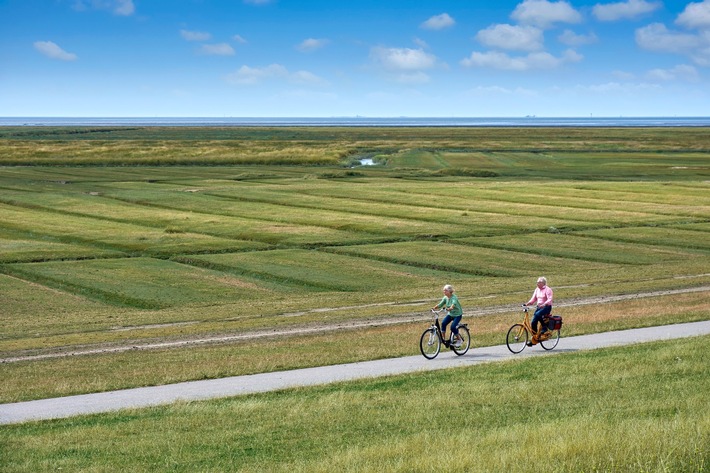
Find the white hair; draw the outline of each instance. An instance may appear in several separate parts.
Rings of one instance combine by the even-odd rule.
[[[448,284],[443,287],[443,290],[452,292],[453,294],[454,290],[453,287],[450,285]]]
[[[547,284],[547,279],[544,277],[539,277],[537,281],[538,282],[543,282],[546,286]]]

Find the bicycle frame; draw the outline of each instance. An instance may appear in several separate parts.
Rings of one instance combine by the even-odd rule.
[[[434,321],[430,328],[436,328],[436,333],[438,337],[441,342],[445,347],[449,348],[452,340],[450,339],[454,336],[452,331],[449,340],[444,339],[439,320],[439,315],[441,311],[432,310],[432,313],[434,313]]]
[[[560,335],[558,330],[547,330],[543,332],[541,326],[539,334],[532,329],[531,320],[528,307],[524,305],[523,310],[525,314],[522,323],[518,323],[511,326],[506,337],[506,343],[509,350],[513,353],[520,353],[525,347],[529,340],[539,343],[546,350],[551,350],[557,345]],[[550,317],[542,319],[541,324],[546,324]],[[545,335],[540,336],[541,332]]]
[[[460,356],[466,353],[469,349],[471,345],[471,341],[470,332],[467,324],[458,324],[458,332],[460,340],[454,341],[454,335],[452,331],[449,340],[444,339],[439,318],[440,311],[432,309],[433,318],[433,322],[422,334],[420,338],[420,350],[423,356],[428,359],[433,359],[439,354],[441,345],[453,351],[456,355]]]

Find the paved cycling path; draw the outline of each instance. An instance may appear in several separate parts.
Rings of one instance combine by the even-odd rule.
[[[191,401],[240,395],[384,376],[474,365],[489,362],[517,359],[525,357],[575,351],[710,334],[710,320],[698,322],[602,333],[573,337],[563,337],[554,351],[546,352],[538,346],[526,349],[518,355],[511,354],[505,345],[471,349],[466,355],[459,357],[444,349],[435,360],[426,360],[420,355],[405,357],[310,368],[165,385],[7,404],[0,404],[0,424],[11,424],[29,421],[68,417],[85,414],[100,413],[130,408],[140,408],[167,404],[179,401]]]

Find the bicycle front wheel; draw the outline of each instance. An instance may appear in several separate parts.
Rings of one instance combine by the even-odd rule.
[[[560,335],[560,330],[552,330],[549,336],[544,340],[540,340],[540,344],[542,348],[549,351],[556,347],[559,341]]]
[[[423,356],[428,359],[433,359],[439,354],[441,347],[441,341],[437,333],[435,328],[431,328],[424,331],[420,339],[420,349]]]
[[[465,354],[469,350],[471,343],[470,333],[468,327],[459,325],[458,329],[458,333],[461,338],[461,343],[458,347],[452,344],[452,349],[456,355],[460,356]]]
[[[525,348],[528,341],[528,332],[522,324],[514,324],[509,330],[507,334],[506,344],[508,348],[512,353],[516,354],[521,352]]]

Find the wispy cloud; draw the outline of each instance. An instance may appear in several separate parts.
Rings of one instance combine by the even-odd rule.
[[[76,54],[67,52],[65,51],[55,43],[50,41],[38,41],[34,43],[35,49],[47,57],[58,60],[67,61],[74,61],[78,58]]]
[[[308,38],[296,46],[296,49],[302,52],[311,52],[319,49],[323,47],[328,44],[329,40],[325,39],[320,39]]]
[[[296,84],[307,85],[326,85],[327,81],[308,71],[301,70],[294,72],[290,72],[285,66],[278,64],[273,64],[263,67],[252,67],[245,65],[242,66],[235,72],[226,76],[226,81],[234,85],[257,85],[270,80],[280,80]]]
[[[421,49],[373,47],[369,55],[375,62],[388,70],[414,71],[432,68],[436,63],[436,56]]]
[[[210,40],[212,36],[210,33],[204,32],[191,31],[183,29],[179,31],[182,38],[188,41],[206,41]]]
[[[431,17],[420,25],[421,28],[431,30],[440,30],[448,28],[455,24],[455,20],[447,13],[443,13]]]
[[[111,11],[113,14],[121,16],[129,16],[135,14],[135,7],[132,0],[75,0],[73,5],[74,9],[81,11],[91,9]]]
[[[702,2],[688,4],[675,20],[675,24],[690,31],[675,31],[668,29],[663,23],[654,23],[636,30],[635,35],[636,43],[644,49],[657,52],[672,53],[689,57],[695,64],[705,67],[710,67],[710,0],[706,0]]]
[[[616,70],[611,73],[611,75],[619,80],[623,80],[627,81],[631,80],[635,78],[635,74],[625,71]]]
[[[546,52],[536,52],[523,56],[513,57],[505,53],[492,51],[483,53],[479,52],[473,52],[470,57],[464,59],[459,63],[466,67],[475,67],[488,68],[513,71],[524,71],[546,69],[553,69],[567,63],[573,63],[581,61],[583,56],[572,50],[568,50],[560,57],[556,57]]]
[[[558,36],[558,40],[562,43],[569,46],[578,46],[596,43],[598,40],[597,36],[593,33],[587,34],[588,35],[577,34],[567,28],[562,34]]]
[[[246,44],[247,42],[247,40],[240,35],[238,33],[231,38],[236,42],[242,44]]]
[[[200,47],[199,52],[205,55],[212,55],[231,56],[235,54],[235,51],[232,46],[226,43],[220,43],[218,44],[205,44]]]
[[[477,33],[476,38],[480,43],[486,46],[497,49],[528,51],[535,51],[543,49],[543,45],[544,39],[542,30],[533,26],[521,26],[505,24],[493,25]]]
[[[669,81],[673,81],[678,80],[690,82],[697,82],[699,78],[698,70],[694,67],[689,65],[678,65],[670,69],[654,69],[649,71],[646,75],[650,80]]]
[[[573,24],[580,23],[582,19],[581,14],[576,10],[566,1],[551,2],[546,0],[525,0],[517,6],[511,15],[511,18],[522,24],[537,26],[544,29],[550,28],[557,23],[568,23]]]
[[[593,7],[592,13],[599,21],[616,21],[626,19],[634,19],[646,14],[650,13],[662,7],[662,3],[658,2],[650,2],[643,0],[629,0],[624,2],[611,3],[607,4],[598,4]]]

